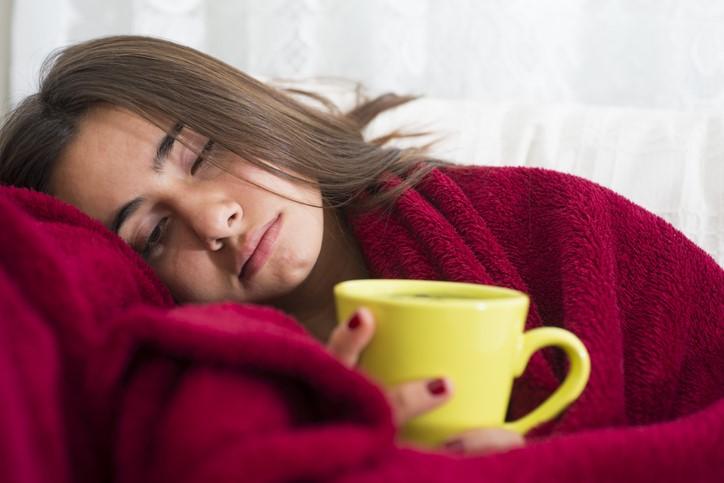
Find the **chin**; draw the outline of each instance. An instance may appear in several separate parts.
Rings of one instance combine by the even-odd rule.
[[[321,242],[316,250],[310,249],[308,251],[309,253],[300,253],[288,252],[278,260],[278,269],[277,278],[280,283],[286,286],[298,286],[307,279],[312,272],[318,259],[321,248]]]
[[[296,289],[306,280],[311,272],[311,269],[303,268],[299,268],[292,270],[287,270],[283,277],[279,279],[279,285],[285,288],[284,292],[287,293],[293,292]]]

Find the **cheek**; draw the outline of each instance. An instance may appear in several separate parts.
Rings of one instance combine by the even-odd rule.
[[[222,288],[211,263],[203,253],[198,251],[178,251],[172,257],[170,253],[162,263],[153,267],[159,277],[169,289],[175,300],[182,303],[211,301],[217,299]]]
[[[323,211],[320,209],[308,208],[309,212],[305,218],[303,229],[305,231],[302,243],[304,247],[304,250],[309,258],[317,259],[321,250],[322,246],[324,226],[324,220]]]
[[[308,273],[314,266],[319,256],[321,250],[323,237],[323,215],[321,209],[307,208],[291,220],[284,240],[285,246],[279,257],[280,264],[296,271]]]

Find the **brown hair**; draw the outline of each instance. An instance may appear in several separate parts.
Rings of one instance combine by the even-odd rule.
[[[361,209],[387,204],[442,162],[425,159],[424,148],[399,149],[383,145],[400,133],[394,133],[370,142],[363,140],[361,130],[381,112],[409,101],[414,98],[387,94],[361,104],[344,114],[318,96],[309,94],[330,108],[325,110],[312,107],[280,89],[273,88],[208,55],[187,47],[159,39],[135,36],[117,36],[88,41],[68,47],[49,57],[42,68],[39,91],[25,99],[11,112],[0,130],[0,182],[47,192],[54,165],[75,134],[80,118],[93,107],[105,103],[125,108],[150,120],[169,119],[184,125],[260,167],[281,176],[319,185],[326,205],[334,207],[348,205]],[[402,177],[403,183],[392,191],[377,190],[377,185],[386,173]]]

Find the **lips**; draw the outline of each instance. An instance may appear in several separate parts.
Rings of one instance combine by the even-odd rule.
[[[237,269],[238,277],[243,280],[248,279],[262,267],[270,256],[281,226],[281,213],[274,218],[274,219],[250,233],[248,238],[240,249],[237,264]]]

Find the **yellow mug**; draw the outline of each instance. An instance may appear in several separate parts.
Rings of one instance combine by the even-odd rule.
[[[347,281],[336,285],[334,290],[339,324],[348,320],[359,307],[366,307],[373,313],[376,323],[375,336],[361,355],[359,367],[372,378],[388,387],[402,382],[443,376],[450,378],[454,387],[453,397],[446,404],[408,422],[401,430],[401,438],[424,446],[433,447],[466,430],[481,427],[501,427],[524,434],[535,426],[555,417],[579,396],[587,383],[590,372],[589,356],[582,342],[570,332],[559,328],[546,327],[523,331],[529,305],[528,296],[522,292],[494,286],[438,281],[373,279]],[[513,380],[522,374],[532,354],[545,346],[556,346],[564,350],[570,362],[570,368],[563,382],[550,397],[530,413],[515,421],[505,422]]]

